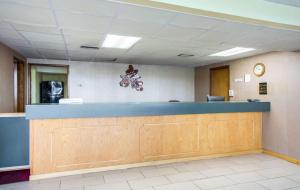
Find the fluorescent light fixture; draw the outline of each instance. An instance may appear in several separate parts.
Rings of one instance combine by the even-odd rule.
[[[108,34],[107,35],[102,45],[102,47],[107,48],[114,48],[127,49],[131,47],[142,38],[139,37],[125,36],[116,35]]]
[[[214,54],[208,55],[211,56],[230,56],[243,53],[255,50],[254,48],[248,48],[240,47],[236,47],[228,50],[222,51]]]

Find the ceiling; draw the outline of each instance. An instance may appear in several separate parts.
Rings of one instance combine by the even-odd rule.
[[[19,52],[27,58],[50,59],[59,59],[77,61],[105,61],[116,58],[118,62],[136,64],[162,64],[186,66],[198,66],[221,62],[273,51],[291,51],[300,50],[300,31],[290,31],[221,20],[143,7],[117,2],[102,0],[0,0],[0,41]],[[83,45],[94,46],[101,46],[106,34],[113,34],[143,37],[140,41],[131,48],[126,50],[101,48],[97,50],[79,48]],[[212,57],[208,55],[237,46],[256,48],[256,51],[228,57]],[[176,56],[181,53],[194,54],[195,56],[185,58]]]
[[[300,1],[298,0],[265,0],[267,1],[280,4],[285,5],[297,7],[300,7]]]

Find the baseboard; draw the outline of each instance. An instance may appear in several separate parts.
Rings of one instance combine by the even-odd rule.
[[[230,153],[217,154],[202,156],[193,157],[176,159],[163,160],[147,162],[130,164],[104,167],[87,169],[76,170],[72,171],[58,172],[46,174],[32,175],[30,176],[30,180],[37,180],[51,178],[66,176],[72,175],[76,175],[89,173],[116,170],[132,168],[139,167],[151,166],[163,164],[167,164],[181,162],[197,160],[204,159],[209,159],[221,157],[231,156],[235,156],[247,154],[252,154],[261,153],[263,152],[262,148],[257,150],[245,151]]]
[[[263,152],[263,153],[279,158],[287,161],[292,163],[300,165],[300,160],[298,160],[295,158],[282,154],[269,150],[264,149]]]
[[[29,179],[30,174],[30,170],[28,169],[24,169],[20,170],[6,171],[4,171],[0,172],[0,186],[1,184],[16,183],[14,182],[28,181]]]

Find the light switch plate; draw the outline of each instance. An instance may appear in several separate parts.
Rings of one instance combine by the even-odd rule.
[[[229,97],[234,97],[234,90],[229,90]]]
[[[244,79],[245,83],[251,82],[251,74],[245,74]]]

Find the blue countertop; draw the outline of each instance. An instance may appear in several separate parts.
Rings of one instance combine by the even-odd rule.
[[[84,118],[107,117],[137,116],[173,115],[192,114],[219,113],[248,112],[270,112],[270,102],[209,102],[211,103],[203,102],[185,102],[171,103],[167,102],[161,103],[152,103],[99,103],[77,104],[62,104],[26,105],[26,119],[49,119],[72,118]]]

